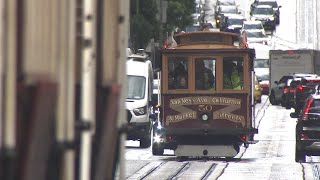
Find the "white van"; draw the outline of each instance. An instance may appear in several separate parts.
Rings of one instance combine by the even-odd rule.
[[[151,137],[152,123],[150,119],[149,120],[151,102],[152,98],[153,90],[153,71],[151,61],[146,58],[146,56],[139,55],[133,54],[128,57],[127,64],[127,71],[128,92],[126,100],[126,104],[127,118],[129,125],[127,136],[127,140],[140,140],[140,147],[150,147],[151,143]]]
[[[269,94],[270,81],[269,83],[270,75],[269,68],[270,62],[269,57],[269,53],[272,48],[271,46],[265,45],[258,43],[250,43],[249,46],[249,48],[255,48],[254,70],[257,77],[260,81],[260,85],[262,89],[262,94],[267,95]]]

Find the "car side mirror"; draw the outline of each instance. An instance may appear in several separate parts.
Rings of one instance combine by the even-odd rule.
[[[293,112],[294,113],[290,113],[290,117],[293,118],[299,118],[299,113]]]
[[[278,85],[280,83],[278,81],[274,81],[274,83]]]
[[[282,7],[283,6],[279,6],[278,9]]]

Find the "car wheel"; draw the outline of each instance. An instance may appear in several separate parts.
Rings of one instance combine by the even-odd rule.
[[[143,148],[147,148],[151,146],[151,137],[149,133],[148,135],[140,139],[140,147]]]
[[[279,103],[275,100],[275,96],[273,92],[272,92],[269,97],[269,100],[272,105],[278,105]]]
[[[284,96],[282,96],[281,101],[281,105],[282,107],[286,107],[287,105],[286,101],[286,97]]]
[[[159,156],[163,155],[164,151],[164,149],[161,145],[157,143],[153,143],[152,146],[152,154],[154,155],[158,155]]]
[[[296,144],[295,157],[295,161],[301,163],[307,162],[306,161],[306,156],[303,151],[299,148],[298,149],[298,144]]]

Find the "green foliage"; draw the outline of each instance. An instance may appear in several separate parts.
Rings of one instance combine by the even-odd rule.
[[[183,29],[188,25],[192,24],[193,20],[192,17],[192,13],[194,13],[196,4],[195,4],[194,0],[170,0],[168,1],[167,18],[167,24],[166,29],[167,31],[171,31],[175,29],[176,28]]]
[[[139,48],[144,48],[152,37],[153,38],[158,41],[160,34],[160,23],[157,17],[159,13],[159,0],[131,0],[130,9],[130,40],[132,44],[132,47],[135,51]],[[195,5],[194,0],[168,0],[167,19],[167,23],[163,24],[164,32],[170,32],[176,28],[183,29],[188,25],[192,24],[192,14],[195,10]]]
[[[131,24],[131,31],[132,29],[131,38],[133,47],[136,51],[139,48],[144,48],[151,38],[154,37],[153,30],[153,28],[150,22],[141,14],[137,14],[132,17]]]
[[[132,44],[134,50],[137,50],[139,48],[145,48],[145,47],[152,37],[153,38],[158,37],[159,31],[159,21],[157,20],[158,8],[156,2],[156,0],[131,0],[130,25],[130,36]]]

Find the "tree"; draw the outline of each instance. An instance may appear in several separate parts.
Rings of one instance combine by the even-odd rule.
[[[155,38],[158,37],[159,31],[159,22],[156,17],[159,11],[156,2],[156,0],[131,0],[131,5],[130,9],[131,9],[130,15],[131,13],[130,26],[130,38],[132,45],[132,47],[135,51],[139,48],[145,48],[145,47],[150,40],[151,38]]]
[[[131,0],[130,9],[130,42],[134,50],[141,48],[145,48],[150,39],[153,38],[157,41],[160,36],[160,22],[157,16],[159,13],[159,4],[156,3],[161,1],[159,0]],[[194,0],[168,0],[167,18],[167,22],[163,24],[164,32],[170,32],[176,28],[183,29],[188,25],[192,24],[193,20],[192,15],[195,11],[195,4]]]
[[[192,15],[195,11],[195,9],[196,5],[194,0],[170,0],[168,1],[167,18],[167,25],[165,30],[169,32],[176,29],[177,28],[181,30],[183,29],[187,26],[191,24],[192,24],[193,20]]]

